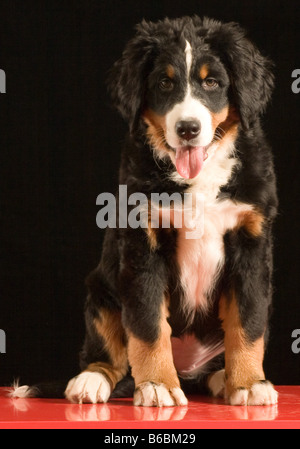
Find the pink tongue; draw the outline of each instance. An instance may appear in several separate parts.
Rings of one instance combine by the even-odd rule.
[[[180,147],[176,149],[176,168],[179,174],[186,179],[190,179],[196,177],[200,171],[202,167],[204,158],[204,147],[194,147],[186,146],[184,147]]]

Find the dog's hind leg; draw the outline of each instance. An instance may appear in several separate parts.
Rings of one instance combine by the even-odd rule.
[[[89,323],[87,327],[87,333],[83,350],[81,354],[82,358],[81,365],[85,368],[79,375],[70,380],[66,389],[65,394],[66,398],[73,402],[89,402],[93,403],[102,402],[107,402],[117,383],[126,375],[128,368],[126,342],[125,334],[121,321],[121,312],[118,310],[112,310],[104,308],[99,310],[97,314],[92,317],[90,313],[86,313],[86,318]]]

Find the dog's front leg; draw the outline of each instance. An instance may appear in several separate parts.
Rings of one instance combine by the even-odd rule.
[[[132,244],[124,248],[123,259],[124,263],[121,275],[121,294],[123,306],[122,318],[128,339],[128,358],[135,384],[134,404],[146,406],[166,406],[187,405],[187,399],[182,391],[173,361],[171,342],[171,328],[167,320],[168,316],[167,279],[167,264],[156,251],[150,251],[147,243],[141,248],[143,242],[142,238],[132,252]]]
[[[229,280],[228,288],[220,300],[219,312],[225,335],[224,339],[225,345],[225,396],[231,405],[268,405],[277,403],[277,393],[271,383],[265,379],[263,364],[266,335],[268,324],[268,317],[271,298],[271,273],[272,263],[270,250],[271,246],[266,234],[255,238],[242,232],[226,236],[229,244],[227,253],[231,252],[227,269],[227,276]]]
[[[167,321],[167,316],[165,303],[163,303],[161,309],[161,313],[157,338],[152,342],[143,340],[143,338],[136,335],[129,331],[128,334],[128,352],[129,362],[132,368],[132,374],[135,380],[136,387],[134,397],[134,404],[146,406],[164,406],[187,405],[187,400],[183,392],[180,388],[179,380],[174,366],[173,361],[170,337],[171,333],[170,327]]]

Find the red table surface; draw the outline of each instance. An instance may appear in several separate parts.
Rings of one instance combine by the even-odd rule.
[[[277,405],[269,406],[229,406],[223,400],[202,396],[189,396],[189,405],[182,407],[141,407],[133,406],[132,399],[114,399],[105,404],[72,404],[63,399],[55,399],[23,398],[13,399],[8,397],[6,388],[0,388],[0,428],[23,429],[37,428],[50,429],[75,429],[170,429],[258,429],[300,429],[300,386],[279,386],[275,388],[279,393],[279,401]]]

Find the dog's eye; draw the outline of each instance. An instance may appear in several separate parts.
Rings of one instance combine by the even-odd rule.
[[[173,83],[169,78],[165,78],[161,80],[158,85],[160,90],[165,91],[171,91],[173,88]]]
[[[212,90],[216,89],[219,85],[218,81],[213,78],[207,78],[203,81],[202,85],[204,89],[208,90]]]

